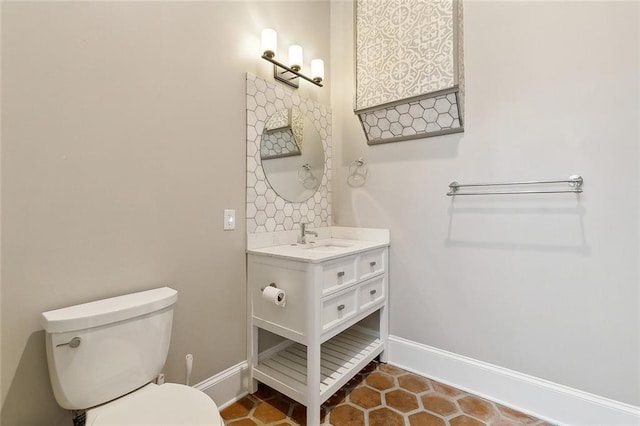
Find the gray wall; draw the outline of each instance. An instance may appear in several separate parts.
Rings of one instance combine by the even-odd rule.
[[[389,227],[391,232],[390,332],[395,335],[624,402],[640,405],[639,211],[640,21],[639,2],[551,2],[469,1],[465,3],[466,130],[463,134],[368,147],[353,111],[352,2],[332,3],[332,67],[335,156],[334,221],[341,226]],[[445,194],[451,181],[469,182],[564,178],[576,172],[585,177],[585,193],[580,197],[569,195],[448,198]],[[349,164],[361,155],[370,165],[365,187],[353,190],[344,184]]]
[[[329,59],[329,4],[325,2],[134,2],[19,3],[3,2],[2,7],[2,359],[2,425],[68,424],[68,415],[58,408],[51,393],[39,316],[42,311],[168,284],[179,291],[171,348],[165,371],[169,381],[184,381],[184,354],[194,353],[193,384],[246,359],[245,282],[245,72],[269,77],[273,69],[259,57],[261,28],[272,26],[279,30],[281,51],[294,42],[304,45],[307,62],[313,55]],[[236,208],[238,228],[232,232],[222,232],[223,208]],[[308,89],[303,82],[300,93],[328,105],[330,89]]]

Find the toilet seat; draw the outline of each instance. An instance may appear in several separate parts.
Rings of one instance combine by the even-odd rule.
[[[151,383],[125,396],[95,408],[87,410],[86,421],[86,426],[128,426],[157,425],[222,426],[223,424],[216,405],[206,394],[194,388],[184,385],[169,383],[158,385]]]

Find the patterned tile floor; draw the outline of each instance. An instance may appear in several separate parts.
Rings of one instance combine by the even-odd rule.
[[[387,364],[372,362],[362,371],[322,405],[322,425],[343,426],[510,426],[551,426],[550,424],[503,406],[480,398],[443,384],[419,376]],[[261,384],[257,392],[244,398],[228,407],[221,413],[226,426],[281,426],[306,425],[306,407]]]

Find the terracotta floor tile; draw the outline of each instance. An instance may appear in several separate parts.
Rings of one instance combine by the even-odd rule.
[[[420,412],[409,416],[409,420],[410,426],[445,426],[445,421],[439,418],[432,414],[424,412]]]
[[[478,420],[477,420],[465,415],[462,415],[450,420],[450,425],[453,426],[483,426],[487,424]]]
[[[232,404],[226,408],[220,413],[223,419],[227,420],[240,418],[247,416],[254,405],[253,401],[247,398],[244,398]]]
[[[432,380],[432,385],[435,391],[436,391],[443,394],[454,397],[457,396],[464,395],[464,392],[452,387]]]
[[[323,404],[321,415],[321,424],[327,426],[365,426],[370,426],[552,426],[530,416],[476,397],[454,388],[413,374],[390,365],[374,362],[365,368],[365,373],[359,374]],[[228,407],[221,413],[227,426],[306,426],[306,407],[262,384],[256,393],[246,397]],[[455,417],[447,422],[441,417]],[[410,415],[399,412],[410,413],[414,410],[418,411]],[[421,400],[424,410],[419,411]],[[464,407],[466,414],[459,410]],[[491,419],[484,422],[479,419]],[[424,390],[424,382],[428,388]]]
[[[265,402],[260,403],[255,410],[253,416],[264,423],[269,423],[281,420],[285,420],[287,416],[289,407],[287,406],[285,411],[283,410],[285,407],[277,407],[271,404],[278,401]]]
[[[291,419],[295,421],[297,423],[301,425],[306,425],[306,406],[302,405],[296,405],[292,412]]]
[[[401,387],[415,393],[419,393],[424,392],[430,389],[429,380],[414,374],[407,374],[398,377],[398,382]]]
[[[349,401],[353,404],[362,407],[366,409],[372,408],[382,404],[381,396],[380,392],[377,391],[365,386],[354,389],[349,395]]]
[[[405,391],[406,390],[398,389],[389,392],[385,394],[386,405],[396,409],[397,410],[403,412],[407,412],[415,410],[418,408],[418,404],[417,399],[415,395]]]
[[[377,371],[372,373],[367,377],[366,381],[367,385],[379,390],[384,390],[389,389],[394,387],[394,382],[392,377],[384,373],[383,373]]]
[[[241,420],[231,422],[233,423],[228,423],[229,426],[257,426],[257,425],[253,420],[249,419],[243,419]]]
[[[404,374],[407,372],[406,371],[392,365],[387,364],[383,363],[379,363],[378,370],[391,375],[399,375]]]
[[[277,395],[276,391],[269,387],[263,384],[259,384],[257,392],[253,394],[253,396],[261,400],[268,400],[273,398]]]
[[[364,426],[364,413],[363,411],[349,405],[342,405],[335,408],[331,411],[330,417],[330,421],[331,425],[336,426]]]
[[[496,419],[498,415],[492,404],[484,400],[474,396],[467,396],[458,400],[458,404],[464,413],[482,420],[487,421]]]
[[[387,408],[382,408],[369,412],[369,426],[404,426],[404,421],[403,417],[399,414]]]
[[[455,413],[457,411],[457,407],[452,402],[440,395],[435,393],[433,394],[428,394],[421,397],[422,402],[425,409],[434,413],[445,416]]]
[[[510,408],[499,404],[495,404],[500,412],[507,418],[519,421],[525,423],[525,424],[538,422],[535,418]]]

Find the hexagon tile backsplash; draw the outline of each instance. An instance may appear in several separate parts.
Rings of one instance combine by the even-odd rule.
[[[311,223],[315,227],[331,226],[331,164],[331,111],[325,106],[317,102],[302,98],[280,85],[269,82],[247,72],[246,86],[247,122],[247,192],[246,217],[248,233],[260,233],[298,229],[301,222]],[[280,110],[294,107],[299,108],[302,113],[309,118],[321,136],[325,155],[324,174],[319,188],[314,195],[305,202],[293,203],[282,198],[271,188],[265,176],[261,163],[260,142],[267,118]]]

